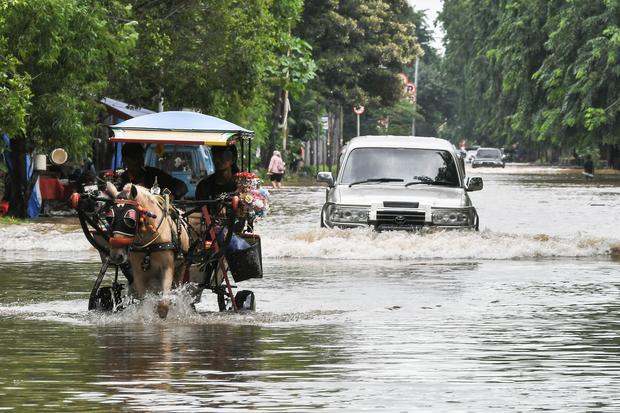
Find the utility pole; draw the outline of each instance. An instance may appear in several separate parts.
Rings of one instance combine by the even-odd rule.
[[[163,112],[164,110],[164,91],[163,87],[160,87],[158,93],[158,112]]]
[[[414,82],[413,109],[414,107],[412,122],[412,136],[415,136],[415,127],[416,127],[415,123],[415,118],[417,107],[417,98],[418,78],[419,58],[416,58],[415,64],[414,75]]]

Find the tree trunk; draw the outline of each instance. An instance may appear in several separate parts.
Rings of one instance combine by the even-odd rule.
[[[328,114],[327,158],[327,163],[330,168],[337,163],[339,153],[342,145],[343,135],[342,127],[343,123],[343,112],[342,105],[336,105]]]
[[[620,146],[615,144],[613,145],[607,145],[607,162],[609,167],[615,169],[620,169]]]
[[[282,132],[282,156],[284,160],[284,155],[287,149],[288,122],[289,107],[288,96],[288,90],[284,90],[282,98],[283,99],[282,106],[282,112],[283,112],[281,124]]]
[[[267,167],[274,150],[276,149],[280,135],[279,131],[281,123],[283,119],[284,95],[285,91],[278,86],[275,90],[272,114],[272,128],[270,137],[267,143],[267,151],[261,155],[264,167]]]
[[[26,196],[28,180],[27,181],[26,158],[26,143],[25,139],[19,138],[12,138],[10,141],[11,157],[13,167],[10,173],[11,187],[11,192],[9,200],[10,204],[9,215],[15,217],[23,219],[26,218],[27,201]]]

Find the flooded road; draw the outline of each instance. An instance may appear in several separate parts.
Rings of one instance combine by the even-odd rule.
[[[257,294],[256,314],[217,314],[215,296],[205,294],[196,314],[179,296],[167,321],[157,319],[152,301],[111,316],[86,312],[88,293],[99,267],[98,258],[75,225],[0,226],[0,410],[31,411],[177,411],[181,412],[272,411],[343,411],[360,412],[557,410],[564,411],[618,411],[620,407],[620,263],[613,252],[620,246],[620,178],[608,175],[590,183],[570,171],[509,165],[503,170],[472,170],[468,174],[484,176],[485,190],[471,194],[481,219],[481,232],[416,234],[319,229],[319,210],[324,198],[324,188],[288,188],[272,193],[272,213],[256,226],[263,237],[264,278],[239,284]]]

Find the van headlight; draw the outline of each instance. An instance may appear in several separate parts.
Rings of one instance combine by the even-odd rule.
[[[329,205],[327,212],[327,220],[334,224],[344,223],[361,224],[367,224],[369,213],[369,207],[363,206]]]
[[[473,211],[470,209],[437,209],[433,208],[432,211],[432,221],[434,225],[447,226],[465,226],[472,225],[474,220]]]

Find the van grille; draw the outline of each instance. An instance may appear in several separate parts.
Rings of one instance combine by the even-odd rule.
[[[410,211],[378,210],[376,215],[377,219],[376,224],[377,226],[396,227],[401,227],[420,226],[425,224],[425,211]]]

